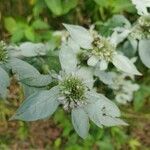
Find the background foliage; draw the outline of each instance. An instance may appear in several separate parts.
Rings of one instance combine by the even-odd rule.
[[[90,136],[85,140],[80,139],[74,131],[66,113],[60,110],[56,112],[52,119],[30,123],[20,122],[10,122],[8,121],[10,117],[15,111],[23,99],[22,89],[20,87],[12,77],[11,85],[9,88],[9,96],[8,101],[0,101],[0,149],[43,149],[61,149],[70,150],[91,149],[96,150],[100,149],[104,150],[127,149],[135,150],[137,149],[148,150],[150,146],[150,122],[149,110],[150,102],[150,80],[149,75],[150,71],[139,61],[138,66],[139,70],[145,75],[137,78],[136,81],[141,85],[140,90],[136,92],[132,103],[126,106],[120,106],[121,111],[122,109],[124,119],[131,125],[127,127],[116,127],[99,129],[94,124],[90,132]],[[49,41],[51,50],[57,49],[60,44],[60,38],[53,32],[55,31],[64,29],[62,23],[78,24],[87,27],[94,23],[96,27],[103,35],[107,35],[112,32],[112,28],[118,25],[119,21],[110,18],[116,14],[122,14],[128,18],[133,23],[138,17],[135,9],[130,0],[6,0],[0,0],[0,39],[17,44],[24,41],[41,42]],[[41,72],[46,73],[51,69],[58,71],[60,66],[56,57],[57,50],[51,53],[45,59],[33,59],[32,62]],[[26,60],[30,62],[32,60]]]

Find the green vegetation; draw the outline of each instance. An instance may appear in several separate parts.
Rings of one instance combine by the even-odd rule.
[[[14,52],[10,57],[14,58],[21,55],[22,60],[11,61],[11,65],[6,60],[4,64],[1,64],[2,59],[8,59],[8,55],[4,49],[4,43],[0,44],[0,82],[4,84],[0,86],[0,113],[0,150],[30,149],[57,150],[144,150],[148,150],[150,146],[150,76],[149,61],[146,60],[146,53],[148,58],[150,49],[147,45],[150,44],[149,35],[150,31],[149,24],[150,19],[149,15],[140,18],[135,7],[130,0],[0,0],[0,41],[3,40],[9,45],[22,49],[21,53]],[[103,36],[104,48],[98,43],[92,43],[101,47],[101,49],[96,47],[91,54],[101,56],[102,52],[115,47],[108,45],[109,40],[104,39],[110,37],[116,27],[129,29],[133,28],[133,33],[129,33],[129,36],[118,44],[116,51],[120,52],[129,58],[137,58],[135,65],[144,76],[136,76],[117,78],[115,85],[107,86],[107,82],[111,79],[105,75],[98,72],[94,72],[94,88],[100,93],[102,93],[113,101],[121,109],[122,118],[130,125],[126,126],[119,126],[99,128],[90,120],[90,129],[88,137],[85,139],[80,138],[74,130],[71,122],[70,113],[58,108],[54,115],[50,118],[34,122],[14,121],[9,119],[14,115],[16,111],[27,96],[38,90],[49,89],[58,84],[58,76],[61,66],[58,55],[62,40],[68,39],[68,34],[63,26],[63,23],[79,25],[91,30],[95,26],[96,31]],[[66,97],[71,101],[70,98],[79,99],[84,100],[86,89],[84,84],[77,79],[70,76],[65,80],[60,82],[60,86]],[[130,84],[126,84],[126,89],[123,89],[124,79],[129,80],[134,78],[133,82],[139,85],[139,89],[133,93],[125,105],[119,103],[114,99],[119,96],[121,89],[126,90]],[[81,66],[87,66],[87,60],[90,59],[88,54],[83,47],[81,52],[77,54]],[[25,41],[41,44],[37,46],[39,49],[35,53],[34,46],[27,43],[23,45]],[[136,44],[130,41],[131,37],[139,41],[138,50]],[[112,71],[116,70],[111,63],[107,67]],[[72,90],[74,95],[65,93],[66,90]],[[24,65],[24,72],[18,73],[22,68]],[[1,80],[1,76],[5,77],[6,82]],[[120,75],[117,70],[115,77]],[[142,41],[144,37],[148,40]],[[32,76],[37,77],[32,80]],[[120,81],[122,85],[117,85]],[[125,98],[121,94],[121,99]],[[75,88],[79,87],[80,91]],[[9,70],[11,66],[13,70]],[[28,79],[24,77],[28,75]],[[114,90],[118,91],[115,94]],[[25,75],[26,72],[30,73]],[[29,67],[25,68],[26,65]]]

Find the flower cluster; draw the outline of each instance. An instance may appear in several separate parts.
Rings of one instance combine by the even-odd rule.
[[[150,0],[132,0],[132,2],[135,6],[137,10],[138,15],[140,15],[140,16],[137,21],[131,29],[131,31],[128,38],[134,50],[138,50],[138,53],[140,58],[142,62],[146,67],[150,68],[150,58],[149,60],[150,52],[150,48],[149,50],[150,44],[150,14],[149,10],[150,6]]]
[[[135,39],[141,40],[142,39],[150,39],[150,15],[148,15],[144,16],[146,15],[142,16],[138,19],[138,21],[134,27],[133,28],[131,34],[131,36]]]
[[[143,15],[145,16],[141,16],[138,21],[141,27],[150,29],[150,15]]]
[[[150,39],[150,14],[148,10],[149,7],[150,9],[150,1],[148,0],[132,0],[132,2],[136,7],[137,11],[140,16],[140,17],[135,25],[132,30],[131,35],[134,39],[142,40],[143,39]]]
[[[59,99],[62,104],[64,105],[64,109],[67,110],[68,110],[72,109],[76,107],[80,107],[85,104],[86,104],[85,97],[85,93],[87,89],[87,88],[80,78],[76,76],[71,74],[72,75],[68,75],[62,78],[59,82],[59,86],[61,95],[62,95]]]
[[[80,26],[64,24],[64,25],[70,34],[70,38],[68,42],[68,45],[71,47],[72,51],[75,55],[78,55],[82,50],[84,54],[85,52],[84,56],[88,56],[87,65],[97,68],[98,68],[101,70],[105,70],[108,68],[108,64],[111,62],[117,69],[122,71],[128,73],[128,74],[141,75],[141,74],[136,68],[132,62],[125,56],[124,55],[117,52],[116,50],[117,44],[115,43],[119,43],[116,41],[118,40],[116,36],[118,36],[116,33],[112,35],[113,36],[107,38],[103,37],[96,32],[94,30],[93,32],[86,29]],[[122,39],[118,41],[122,41],[124,38],[126,34],[130,33],[128,32],[124,32],[126,33],[118,37]],[[83,35],[79,38],[78,39],[78,35]]]
[[[106,60],[107,62],[112,61],[112,58],[115,51],[115,47],[111,43],[109,40],[104,37],[97,35],[97,37],[94,37],[94,40],[92,44],[93,45],[93,49],[91,51],[91,55],[95,55],[94,56],[99,58],[101,60]]]

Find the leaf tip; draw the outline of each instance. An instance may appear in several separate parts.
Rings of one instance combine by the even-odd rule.
[[[135,75],[142,76],[143,76],[143,74],[137,70],[135,74]]]
[[[64,23],[61,24],[66,28],[67,28],[68,24]]]
[[[17,120],[16,119],[16,115],[13,115],[10,119],[9,117],[9,121]]]
[[[122,124],[120,124],[124,126],[128,126],[130,125],[126,122],[122,120]]]

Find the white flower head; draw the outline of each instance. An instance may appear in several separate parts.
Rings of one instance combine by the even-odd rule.
[[[89,66],[98,67],[101,69],[99,70],[106,70],[109,62],[112,62],[117,69],[118,69],[125,72],[129,74],[140,75],[142,74],[136,69],[136,68],[134,64],[125,56],[117,52],[116,49],[117,44],[124,40],[126,38],[130,31],[128,30],[123,30],[125,31],[120,33],[122,34],[114,34],[109,38],[106,38],[93,31],[92,33],[86,29],[80,26],[74,25],[70,25],[64,24],[64,25],[70,34],[71,38],[76,44],[73,45],[77,45],[81,48],[82,48],[84,53],[88,53],[87,54],[89,57],[87,61],[87,63]],[[119,37],[117,40],[116,36],[118,35]]]
[[[90,56],[90,57],[87,63],[89,64],[87,65],[94,66],[98,64],[100,65],[100,69],[102,70],[106,70],[107,68],[107,66],[108,62],[112,61],[114,52],[115,52],[115,47],[109,40],[109,39],[103,37],[97,34],[95,35],[93,35],[93,39],[94,39],[92,43],[92,47],[93,46],[91,50],[89,50]]]
[[[132,38],[140,40],[145,39],[150,39],[150,13],[149,15],[145,15],[141,16],[133,27],[131,31],[131,35],[130,33],[131,37],[134,37]]]
[[[93,81],[92,73],[90,73],[88,79],[92,81],[91,82],[85,79],[85,78],[81,76],[86,74],[84,74],[85,70],[87,75],[90,72],[84,68],[80,68],[82,69],[77,69],[76,72],[68,73],[62,73],[60,80],[59,78],[59,82],[60,96],[59,101],[63,106],[65,110],[72,110],[73,108],[80,107],[87,104],[85,95],[88,90],[92,88],[92,84],[91,84]]]
[[[148,15],[149,14],[148,9],[149,7],[150,9],[150,0],[132,0],[132,3],[135,5],[139,15]]]

